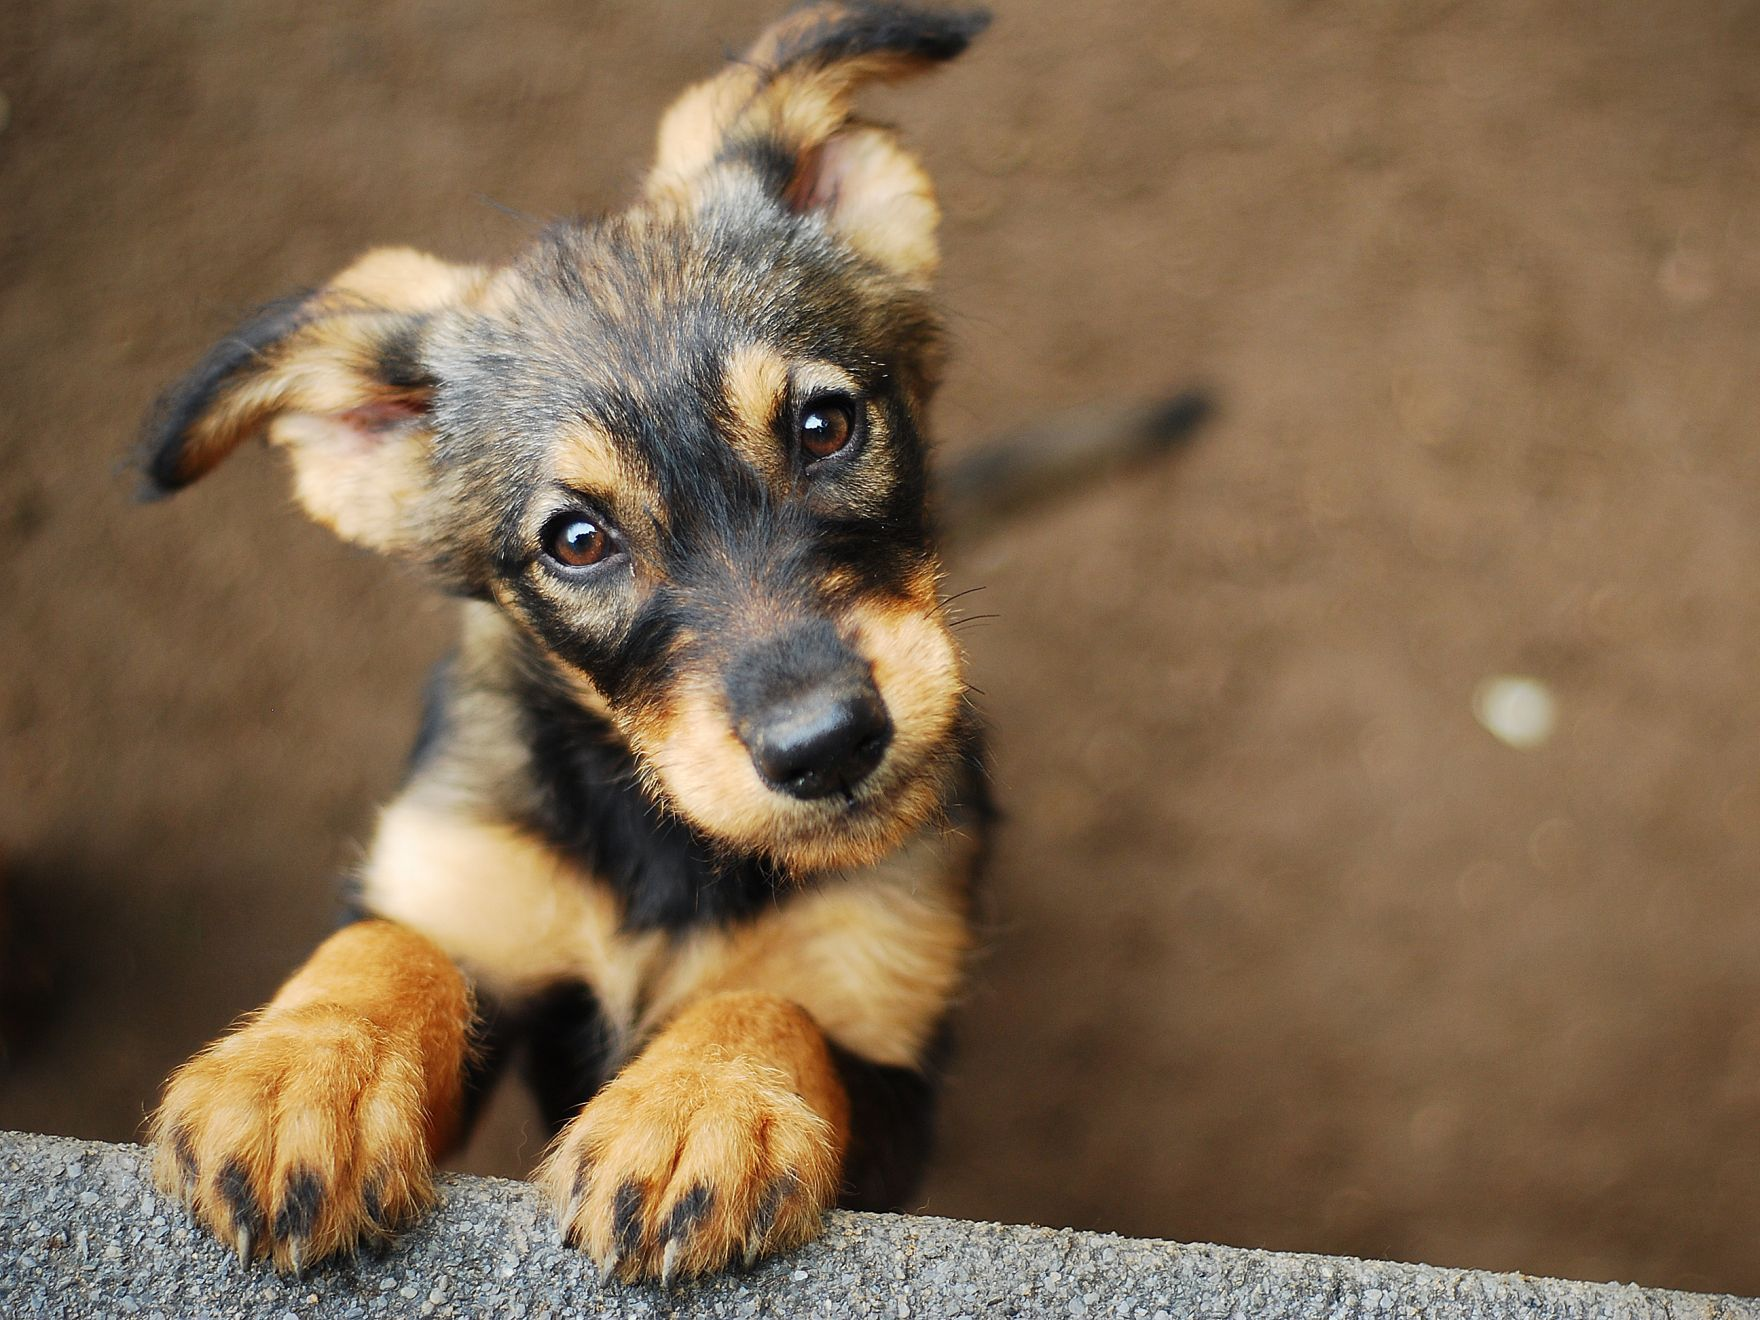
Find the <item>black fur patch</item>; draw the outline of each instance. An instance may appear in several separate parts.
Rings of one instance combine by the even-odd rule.
[[[363,1190],[363,1207],[369,1220],[379,1228],[388,1228],[392,1227],[385,1209],[382,1184],[376,1180],[368,1183]]]
[[[412,321],[389,333],[376,350],[375,376],[392,388],[405,393],[416,394],[432,390],[437,382],[421,357],[421,335],[420,322]]]
[[[464,1062],[460,1123],[457,1140],[461,1143],[468,1138],[488,1098],[519,1041],[523,1027],[523,1018],[500,1000],[477,988],[475,996],[475,1019],[472,1026],[471,1047]]]
[[[778,867],[762,858],[722,856],[710,842],[680,818],[659,808],[639,785],[632,755],[605,721],[579,707],[570,698],[533,681],[522,695],[532,772],[538,791],[536,818],[524,823],[610,886],[625,900],[625,928],[679,931],[698,924],[734,922],[749,917],[773,902],[788,876]]]
[[[623,1255],[630,1255],[640,1246],[643,1238],[643,1214],[646,1195],[641,1184],[632,1180],[620,1186],[615,1195],[613,1205],[613,1226],[619,1252]]]
[[[179,1125],[172,1134],[172,1144],[180,1169],[186,1180],[194,1180],[199,1174],[199,1166],[190,1134],[186,1128]]]
[[[774,1179],[766,1188],[754,1212],[749,1232],[752,1238],[760,1241],[769,1234],[784,1200],[799,1190],[799,1179],[797,1174],[791,1171]]]
[[[560,1132],[577,1111],[598,1092],[610,1073],[615,1042],[592,989],[581,983],[565,983],[541,992],[527,1007],[522,1015],[527,1047],[523,1071],[542,1117],[552,1136]]]
[[[190,428],[212,403],[216,395],[236,374],[259,358],[264,351],[302,326],[313,291],[307,290],[270,302],[257,309],[230,335],[218,342],[190,373],[159,397],[142,430],[138,458],[144,479],[140,494],[143,499],[157,499],[174,493],[194,479],[181,473],[186,438]]]
[[[276,1237],[283,1239],[297,1239],[307,1237],[316,1221],[324,1200],[324,1186],[318,1174],[311,1169],[300,1168],[290,1174],[284,1187],[281,1207],[276,1216],[274,1227]]]
[[[232,1158],[225,1163],[219,1172],[216,1182],[217,1191],[231,1213],[235,1229],[242,1231],[252,1240],[260,1238],[266,1223],[264,1212],[252,1186],[249,1171],[239,1159]]]
[[[413,778],[427,762],[431,753],[441,745],[449,729],[446,699],[451,679],[452,663],[450,659],[437,663],[431,670],[424,686],[419,726],[406,760],[405,783]]]
[[[708,1217],[713,1208],[715,1200],[715,1191],[706,1184],[698,1183],[691,1187],[674,1206],[661,1230],[661,1239],[668,1242],[683,1239],[696,1230]]]
[[[893,1212],[910,1209],[933,1148],[941,1066],[950,1050],[950,1035],[944,1025],[931,1048],[922,1070],[875,1064],[833,1042],[830,1053],[850,1101],[851,1144],[845,1160],[840,1207],[855,1210]]]
[[[987,9],[930,9],[897,3],[851,3],[846,9],[800,31],[776,54],[775,65],[779,70],[805,64],[822,66],[882,51],[895,52],[930,61],[946,61],[962,53],[973,39],[987,29],[992,17]]]

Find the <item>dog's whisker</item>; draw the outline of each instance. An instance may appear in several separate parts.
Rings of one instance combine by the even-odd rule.
[[[941,597],[939,603],[941,607],[945,608],[954,602],[964,597],[983,591],[988,588],[984,585],[976,585]]]

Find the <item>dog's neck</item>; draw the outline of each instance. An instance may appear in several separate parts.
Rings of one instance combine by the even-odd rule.
[[[655,802],[641,783],[633,753],[605,717],[583,707],[577,695],[530,665],[522,669],[516,692],[532,787],[530,827],[619,892],[624,901],[627,927],[679,930],[700,924],[735,922],[774,902],[779,890],[802,882],[768,858],[731,852],[710,840],[675,813]]]

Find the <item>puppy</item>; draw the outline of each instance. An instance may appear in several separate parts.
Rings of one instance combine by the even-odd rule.
[[[241,1255],[291,1270],[390,1234],[433,1202],[433,1162],[460,1140],[485,1089],[516,1059],[557,1135],[537,1172],[568,1239],[622,1280],[686,1277],[788,1249],[813,1235],[827,1206],[899,1208],[913,1193],[930,1140],[937,1054],[969,946],[968,895],[988,819],[980,745],[943,599],[927,500],[924,414],[938,376],[936,203],[923,169],[892,132],[851,115],[857,89],[951,59],[986,25],[985,14],[848,0],[798,11],[669,109],[641,198],[621,215],[552,225],[509,267],[460,266],[408,250],[374,250],[318,290],[272,305],[217,346],[150,418],[144,464],[152,493],[176,492],[259,433],[287,454],[303,508],[344,538],[417,566],[462,603],[462,642],[436,678],[407,784],[383,813],[358,881],[358,918],[324,943],[261,1011],[174,1073],[151,1125],[157,1181]]]

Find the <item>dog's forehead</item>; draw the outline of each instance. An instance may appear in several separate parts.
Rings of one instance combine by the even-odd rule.
[[[595,223],[553,227],[496,280],[482,300],[439,334],[434,350],[444,413],[455,431],[509,443],[552,445],[585,426],[639,452],[659,440],[672,452],[727,435],[709,424],[733,407],[753,416],[790,384],[790,364],[807,361],[836,363],[854,380],[881,360],[887,345],[875,342],[861,270],[816,228],[782,212],[753,207],[685,219],[638,212]]]

